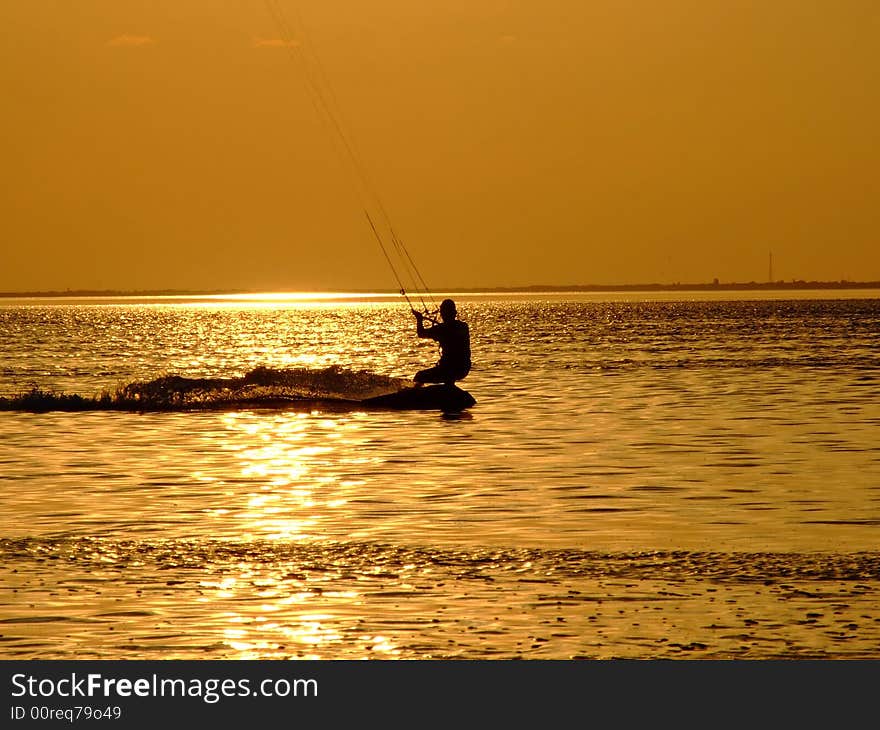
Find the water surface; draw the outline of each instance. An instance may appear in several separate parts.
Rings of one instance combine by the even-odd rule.
[[[478,406],[455,417],[431,411],[375,412],[355,408],[256,408],[195,412],[0,412],[0,550],[3,554],[0,648],[11,656],[325,656],[552,656],[665,656],[683,653],[719,656],[877,656],[876,554],[880,532],[880,341],[880,300],[871,297],[778,299],[737,297],[462,296],[459,309],[472,328],[475,368],[463,384]],[[416,340],[407,308],[390,301],[123,301],[5,301],[0,308],[0,395],[11,397],[32,387],[88,395],[167,375],[201,378],[238,378],[254,368],[337,368],[404,378],[437,358],[434,347]]]

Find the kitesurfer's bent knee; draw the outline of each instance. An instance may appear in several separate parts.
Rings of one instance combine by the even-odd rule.
[[[464,379],[470,371],[469,367],[454,368],[439,365],[417,372],[414,377],[414,382],[418,384],[429,383],[437,383],[452,384],[456,381]]]

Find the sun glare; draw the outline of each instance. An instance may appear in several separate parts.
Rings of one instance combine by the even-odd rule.
[[[252,302],[305,303],[311,304],[318,303],[340,303],[356,301],[370,301],[396,298],[400,295],[374,292],[359,293],[349,292],[254,292],[248,293],[205,295],[201,298],[209,300]]]

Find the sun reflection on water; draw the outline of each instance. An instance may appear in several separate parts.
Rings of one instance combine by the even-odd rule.
[[[346,488],[352,481],[342,484],[329,467],[336,461],[335,450],[354,425],[341,418],[332,418],[316,413],[293,413],[257,418],[252,412],[226,413],[224,423],[233,435],[227,448],[234,453],[239,464],[239,482],[252,486],[248,493],[239,495],[238,518],[241,534],[250,538],[300,540],[318,537],[320,522],[330,517],[336,518],[335,512],[346,504],[346,499],[335,493],[339,487]],[[316,433],[321,442],[315,443]]]
[[[324,413],[273,413],[235,412],[222,416],[229,435],[223,448],[234,455],[238,472],[222,480],[225,493],[224,505],[210,511],[224,523],[236,524],[235,539],[300,543],[327,538],[326,526],[346,521],[345,511],[353,494],[365,481],[339,470],[339,463],[364,462],[357,455],[360,445],[358,414],[329,415]],[[317,659],[339,655],[340,648],[356,657],[400,655],[400,649],[389,636],[365,632],[359,608],[365,596],[349,585],[331,587],[335,572],[331,565],[319,572],[278,570],[244,561],[218,580],[201,582],[199,602],[212,612],[219,642],[241,658],[290,658]]]
[[[354,590],[323,590],[317,585],[307,588],[309,580],[292,579],[279,573],[270,577],[243,565],[240,574],[228,576],[219,581],[202,581],[200,603],[216,606],[214,618],[223,644],[238,653],[239,658],[288,658],[320,659],[329,654],[336,655],[342,642],[364,655],[383,654],[387,656],[399,655],[400,650],[389,637],[362,633],[358,626],[360,619],[352,609],[360,604],[363,597]]]

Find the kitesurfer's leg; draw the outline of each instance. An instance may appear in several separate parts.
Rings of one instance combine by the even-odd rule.
[[[451,385],[467,376],[470,368],[460,368],[439,365],[425,370],[420,371],[415,375],[414,380],[417,385],[428,383],[433,383]]]
[[[414,377],[414,381],[418,386],[426,383],[444,383],[448,378],[449,374],[447,370],[438,366],[419,371]]]
[[[464,379],[469,374],[470,367],[456,368],[449,368],[445,370],[445,376],[442,382],[450,386],[454,385],[456,381]]]

